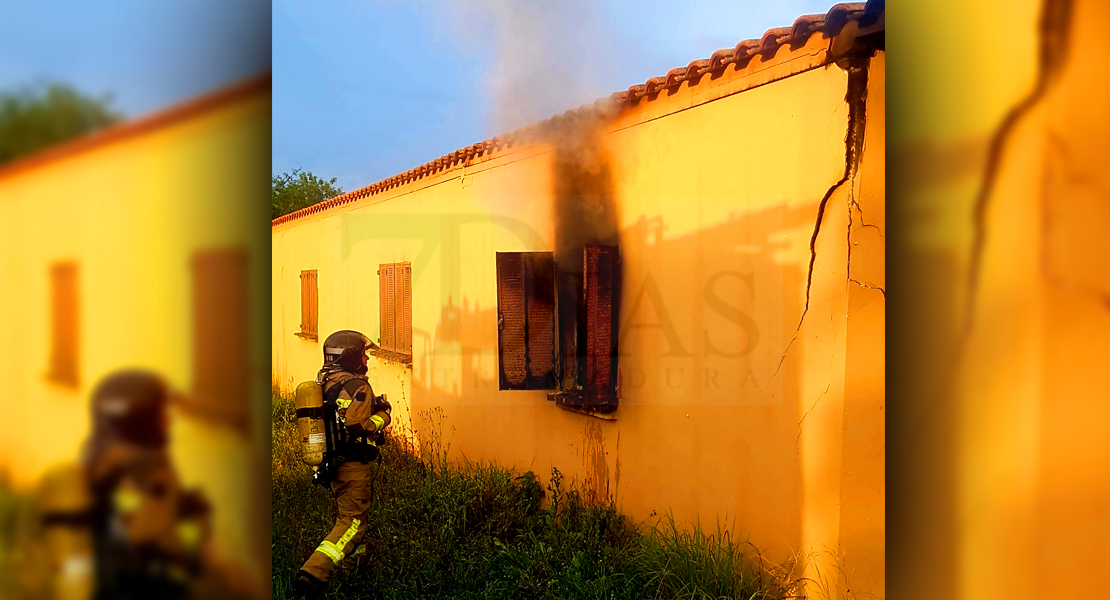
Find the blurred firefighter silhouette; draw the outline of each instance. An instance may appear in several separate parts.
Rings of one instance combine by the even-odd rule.
[[[109,375],[96,387],[91,400],[92,431],[78,464],[63,465],[48,472],[40,485],[38,501],[45,562],[50,570],[50,593],[59,600],[101,600],[194,597],[193,589],[203,572],[204,546],[211,533],[209,503],[199,491],[183,489],[169,455],[168,388],[162,377],[148,371],[126,370]]]

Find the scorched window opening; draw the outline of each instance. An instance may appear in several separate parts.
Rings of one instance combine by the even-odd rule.
[[[550,390],[549,399],[561,405],[610,410],[616,408],[617,324],[619,292],[619,252],[616,246],[584,245],[579,269],[577,259],[561,267],[552,252],[497,252],[499,386],[501,390]]]

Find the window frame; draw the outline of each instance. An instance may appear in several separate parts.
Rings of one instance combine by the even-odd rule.
[[[618,378],[618,342],[620,283],[621,274],[619,248],[615,245],[587,244],[583,246],[583,263],[580,295],[574,323],[566,325],[576,327],[577,363],[573,385],[567,385],[551,397],[559,406],[602,412],[615,411],[619,403]]]

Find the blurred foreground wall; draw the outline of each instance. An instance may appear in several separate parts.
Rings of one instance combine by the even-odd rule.
[[[266,314],[252,308],[266,305],[265,183],[270,135],[270,78],[267,74],[0,168],[0,413],[0,476],[15,490],[29,490],[48,467],[77,460],[89,431],[89,394],[102,377],[120,368],[143,367],[163,375],[177,394],[172,415],[172,457],[185,486],[198,486],[214,504],[215,549],[252,585],[263,590],[269,576],[269,514],[256,508],[268,505],[269,410],[267,376]]]
[[[556,467],[592,499],[610,500],[640,523],[671,510],[681,524],[698,519],[712,530],[718,521],[780,562],[796,557],[814,597],[884,597],[885,58],[881,4],[841,6],[694,63],[677,79],[660,77],[615,98],[615,111],[603,103],[467,148],[375,185],[277,219],[272,226],[272,363],[274,386],[286,395],[320,368],[322,339],[337,329],[355,328],[393,348],[371,360],[370,382],[394,402],[397,429],[413,428],[424,453],[445,453],[457,463],[490,460],[547,478]],[[583,244],[618,245],[618,407],[614,412],[570,410],[551,401],[543,384],[524,391],[505,391],[523,363],[534,380],[550,367],[550,329],[539,310],[524,326],[507,295],[522,275],[507,275],[501,252],[553,253],[558,273],[582,272]],[[584,284],[557,278],[563,374],[568,367],[565,301]],[[607,335],[606,325],[579,319],[580,335]],[[527,351],[506,341],[529,335]],[[538,291],[530,306],[551,301]]]
[[[891,314],[891,396],[902,400],[891,414],[891,458],[902,467],[892,474],[890,502],[902,510],[889,526],[898,560],[891,561],[890,582],[908,598],[998,599],[1103,597],[1110,566],[1110,168],[1110,39],[1104,34],[1110,6],[1105,0],[904,3],[891,13],[892,45],[891,93],[894,115],[890,132],[892,220],[898,223],[891,247],[891,288],[901,300]]]

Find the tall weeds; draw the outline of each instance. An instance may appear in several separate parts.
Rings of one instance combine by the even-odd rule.
[[[375,478],[375,495],[364,545],[337,570],[329,587],[329,598],[579,598],[583,599],[698,598],[779,599],[795,595],[788,575],[768,568],[750,545],[734,542],[725,530],[707,536],[699,526],[687,532],[668,517],[645,534],[610,505],[592,506],[554,470],[545,490],[533,472],[518,474],[491,464],[450,465],[440,429],[434,426],[424,432],[420,457],[404,435],[393,437],[382,453],[382,465]],[[310,483],[308,469],[300,462],[292,403],[275,397],[273,415],[273,597],[289,598],[289,584],[297,570],[332,524],[334,512],[329,492]],[[425,422],[442,424],[442,414],[428,413]]]

